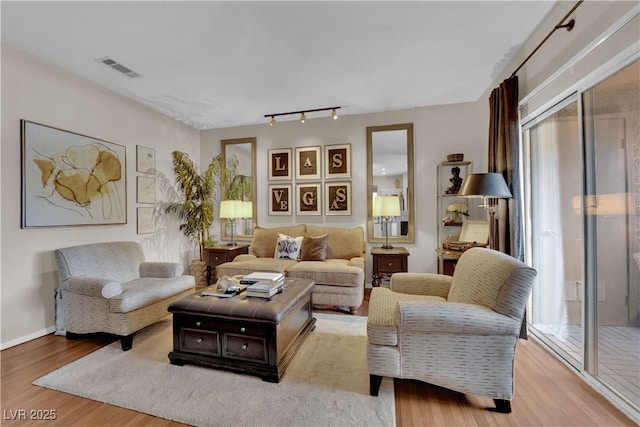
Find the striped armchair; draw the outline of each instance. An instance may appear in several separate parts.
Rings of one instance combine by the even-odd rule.
[[[370,297],[367,329],[368,339],[367,361],[370,374],[370,394],[376,397],[383,376],[419,380],[460,392],[489,397],[494,400],[497,411],[510,413],[514,389],[514,365],[515,349],[527,300],[537,271],[507,254],[488,249],[474,248],[467,251],[460,257],[453,277],[426,273],[395,273],[391,279],[391,288],[374,288]]]

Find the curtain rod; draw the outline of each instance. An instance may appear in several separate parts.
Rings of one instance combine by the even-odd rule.
[[[565,28],[569,31],[571,31],[575,25],[575,21],[576,20],[572,19],[564,25],[564,22],[580,5],[585,0],[579,0],[574,6],[560,21],[553,29],[538,45],[520,65],[516,69],[509,78],[513,78],[517,73],[539,49],[551,36],[555,31],[561,28]]]

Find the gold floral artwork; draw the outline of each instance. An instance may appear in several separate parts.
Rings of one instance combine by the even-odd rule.
[[[24,165],[25,182],[23,222],[25,226],[72,225],[110,223],[126,223],[126,190],[123,176],[125,147],[25,121],[25,132],[28,141],[23,135],[25,147],[24,153],[28,156]]]

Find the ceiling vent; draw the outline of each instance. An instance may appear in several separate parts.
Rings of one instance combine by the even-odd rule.
[[[142,77],[140,75],[127,67],[108,57],[107,57],[97,59],[97,61],[130,78]]]

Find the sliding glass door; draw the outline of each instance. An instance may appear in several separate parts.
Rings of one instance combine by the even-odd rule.
[[[582,179],[581,145],[579,136],[578,103],[575,95],[550,114],[540,119],[525,131],[525,140],[529,147],[531,163],[531,220],[531,231],[533,264],[538,271],[537,283],[533,290],[532,325],[542,334],[556,345],[570,363],[577,367],[582,364],[582,312],[581,296],[584,286],[583,228],[579,201],[583,192]]]
[[[595,84],[585,88],[525,125],[524,132],[525,150],[528,154],[525,164],[528,175],[528,222],[531,262],[539,272],[533,292],[530,322],[532,333],[547,343],[578,370],[589,374],[637,409],[640,399],[640,215],[640,63],[636,61]]]

